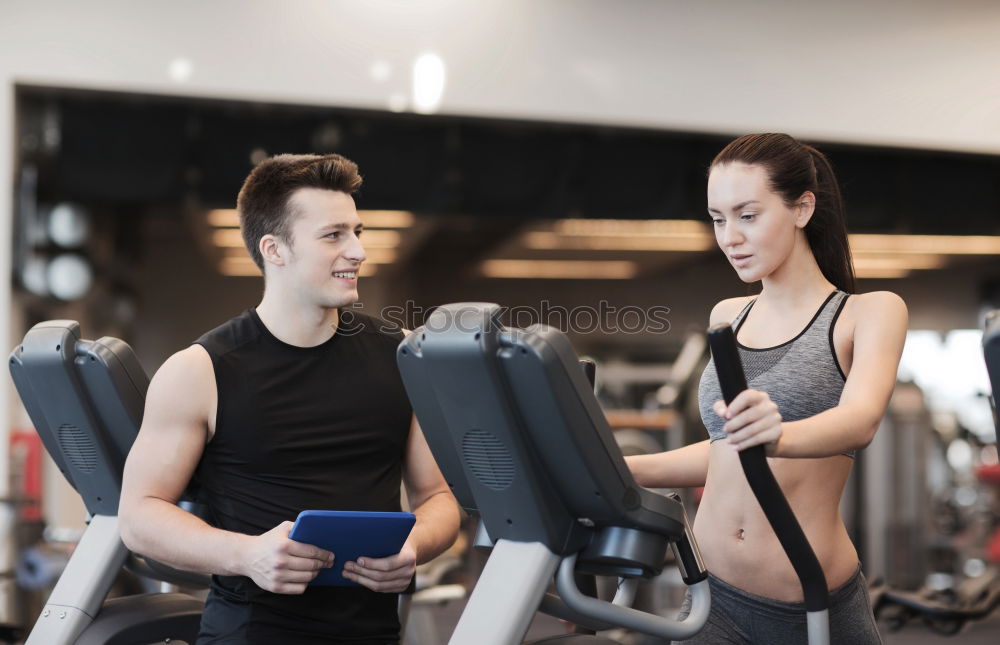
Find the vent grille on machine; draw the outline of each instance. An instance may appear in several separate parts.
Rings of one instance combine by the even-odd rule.
[[[494,435],[487,431],[474,429],[467,431],[463,438],[462,445],[463,456],[468,467],[479,481],[488,488],[495,491],[501,491],[509,487],[513,480],[514,474],[514,462],[507,447]]]
[[[75,425],[64,424],[59,427],[58,434],[60,447],[73,467],[83,473],[92,473],[97,467],[97,451],[91,437]]]

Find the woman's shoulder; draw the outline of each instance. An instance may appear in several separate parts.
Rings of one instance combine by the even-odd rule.
[[[874,292],[852,294],[848,301],[852,308],[866,314],[877,315],[884,314],[888,315],[906,313],[906,305],[900,296],[890,291],[872,291]]]
[[[855,326],[861,325],[866,326],[887,324],[892,325],[900,325],[905,328],[908,322],[908,311],[905,303],[900,296],[892,292],[886,291],[876,291],[872,292],[852,294],[845,305],[844,314],[855,322]]]
[[[711,311],[709,324],[710,326],[721,322],[731,323],[737,316],[743,308],[756,298],[756,296],[742,296],[723,300],[717,303]]]

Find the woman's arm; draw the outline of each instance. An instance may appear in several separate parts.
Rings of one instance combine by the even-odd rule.
[[[626,457],[626,462],[639,486],[651,488],[680,488],[704,486],[707,478],[710,448],[709,439],[680,448],[660,453]],[[753,297],[737,297],[721,301],[714,306],[710,314],[709,326],[724,321],[731,321]]]
[[[875,292],[859,296],[856,305],[852,366],[838,405],[810,418],[783,423],[766,393],[750,390],[740,394],[728,409],[720,401],[715,408],[727,421],[723,429],[730,435],[727,439],[738,451],[753,445],[766,444],[769,457],[813,458],[832,456],[867,446],[871,441],[885,412],[895,384],[897,371],[905,339],[908,317],[906,306],[897,295],[887,292]]]
[[[908,314],[905,304],[899,296],[889,292],[873,292],[859,297],[856,310],[852,365],[838,406],[807,419],[782,424],[782,434],[774,456],[785,457],[824,457],[866,447],[871,442],[888,406],[895,384],[908,323]]]
[[[650,488],[680,488],[704,486],[707,478],[709,455],[709,441],[705,440],[679,449],[653,454],[629,456],[624,459],[639,486]]]

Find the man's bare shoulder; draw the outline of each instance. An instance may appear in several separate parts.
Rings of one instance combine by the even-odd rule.
[[[194,344],[171,355],[156,372],[153,379],[172,380],[181,377],[190,379],[205,376],[214,377],[214,371],[211,358],[205,348],[200,345]]]
[[[711,311],[709,325],[713,325],[723,322],[729,323],[733,321],[739,313],[755,296],[742,296],[723,300],[717,303]]]
[[[124,470],[121,508],[125,517],[130,517],[141,501],[150,497],[175,503],[186,487],[201,458],[206,442],[210,439],[209,421],[216,394],[211,358],[202,347],[191,346],[169,357],[152,378],[147,392],[144,415],[139,433],[130,451]]]
[[[191,345],[169,357],[156,372],[151,380],[147,396],[147,411],[150,404],[167,406],[174,408],[179,412],[197,412],[198,416],[206,414],[214,402],[216,394],[214,371],[211,358],[205,349],[199,345]]]

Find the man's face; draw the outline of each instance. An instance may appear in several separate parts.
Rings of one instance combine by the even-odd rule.
[[[291,228],[291,243],[285,246],[289,251],[282,273],[288,278],[283,280],[283,287],[297,291],[301,300],[326,308],[344,307],[358,300],[358,271],[366,256],[359,237],[363,228],[352,197],[346,193],[322,189],[304,188],[293,193],[288,205],[293,210]]]

